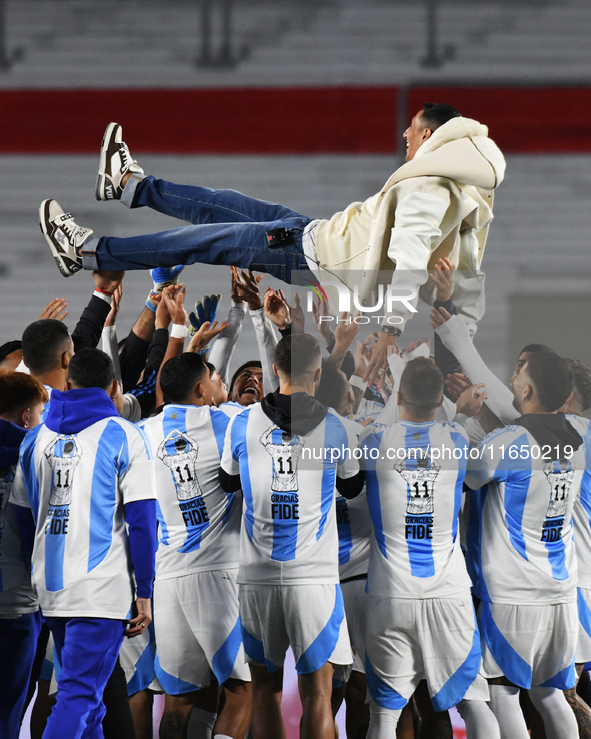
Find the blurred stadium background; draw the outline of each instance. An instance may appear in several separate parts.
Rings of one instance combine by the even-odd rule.
[[[126,211],[117,204],[96,203],[93,192],[100,141],[106,124],[114,119],[123,125],[124,137],[146,171],[174,181],[229,187],[292,206],[311,217],[324,217],[375,192],[404,158],[402,133],[424,100],[449,103],[485,124],[507,157],[507,176],[496,196],[495,213],[483,265],[487,275],[487,310],[475,341],[491,367],[507,379],[520,344],[539,340],[562,352],[591,362],[589,270],[591,127],[591,6],[587,0],[0,0],[0,278],[1,342],[18,337],[53,296],[69,300],[71,329],[93,289],[92,278],[84,273],[66,281],[60,276],[38,229],[37,208],[42,199],[53,196],[96,234],[130,235],[173,227],[174,222],[153,212]],[[184,272],[191,302],[212,291],[225,295],[218,316],[224,317],[229,298],[228,269],[193,266]],[[151,283],[146,273],[126,275],[119,335],[129,331]],[[251,358],[254,336],[247,318],[236,358]]]

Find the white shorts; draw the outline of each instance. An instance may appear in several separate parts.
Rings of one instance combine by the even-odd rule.
[[[317,671],[327,662],[339,665],[350,665],[353,660],[345,616],[342,593],[339,585],[270,585],[240,584],[240,610],[244,647],[249,663],[258,666],[266,666],[270,673],[282,668],[288,646],[292,646],[298,674],[306,674]]]
[[[524,688],[540,686],[568,690],[576,684],[574,662],[579,626],[576,602],[556,605],[513,605],[488,603],[483,600],[477,614],[482,637],[483,669],[487,678],[504,676],[517,686]]]
[[[165,692],[170,695],[178,695],[197,690],[209,684],[212,671],[221,686],[229,677],[250,682],[250,672],[245,660],[240,631],[240,622],[238,608],[238,592],[235,572],[213,571],[186,575],[181,577],[156,581],[154,587],[154,620],[156,644],[155,673]]]
[[[577,643],[575,661],[578,664],[586,663],[591,661],[591,590],[578,588],[577,591],[577,602],[579,621],[579,630]]]
[[[335,669],[334,679],[344,683],[348,681],[351,670],[365,674],[365,638],[368,603],[368,596],[365,591],[367,578],[341,583],[348,629],[353,655],[353,665],[348,669]]]
[[[369,692],[374,701],[385,708],[400,709],[404,707],[422,679],[427,680],[433,706],[436,711],[446,711],[464,698],[488,700],[488,687],[484,678],[478,674],[481,664],[480,638],[471,597],[468,592],[464,597],[444,599],[403,599],[369,595],[366,640],[366,675]]]
[[[155,674],[155,643],[153,626],[151,625],[141,634],[130,639],[124,638],[120,651],[119,656],[121,666],[124,671],[127,684],[128,695],[131,696],[138,692],[149,689],[155,692],[163,692]]]

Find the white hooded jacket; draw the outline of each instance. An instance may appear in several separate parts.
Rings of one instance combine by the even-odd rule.
[[[505,160],[497,146],[488,136],[487,127],[465,117],[456,117],[439,127],[418,149],[413,159],[398,169],[378,193],[364,202],[353,203],[330,219],[319,223],[316,236],[317,254],[323,280],[333,280],[335,275],[352,290],[357,287],[360,306],[375,306],[377,284],[392,281],[392,286],[411,288],[416,292],[427,280],[427,271],[442,257],[449,257],[456,269],[467,271],[462,275],[457,273],[454,300],[459,311],[469,322],[478,320],[484,311],[483,276],[479,271],[489,226],[492,219],[493,191],[504,178]],[[388,314],[383,322],[402,328],[412,313],[401,306],[393,312],[399,317],[388,323]]]

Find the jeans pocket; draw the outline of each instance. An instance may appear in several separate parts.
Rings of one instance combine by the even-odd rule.
[[[278,264],[270,264],[252,263],[250,269],[254,272],[262,272],[267,273],[276,278],[284,282],[288,283],[288,270],[286,265]]]

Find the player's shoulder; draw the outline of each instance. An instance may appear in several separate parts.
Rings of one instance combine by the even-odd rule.
[[[248,406],[246,407],[234,401],[228,401],[221,404],[217,409],[222,412],[229,417],[232,418],[237,415],[244,411]]]
[[[469,437],[465,427],[461,424],[454,421],[445,421],[441,422],[437,422],[442,431],[449,434],[453,437],[453,435],[457,435],[461,436],[464,440],[469,441]]]
[[[586,435],[590,430],[590,420],[584,417],[572,414],[567,414],[566,419],[581,436]]]
[[[359,433],[356,428],[360,426],[356,421],[351,421],[350,419],[340,415],[334,408],[328,407],[327,410],[326,419],[335,424],[340,425],[344,428],[349,430],[355,433]]]
[[[489,444],[509,444],[514,442],[518,439],[523,439],[524,437],[528,439],[533,438],[524,427],[517,424],[512,424],[501,428],[495,429],[485,436],[483,440],[481,441],[480,446],[485,446]]]

